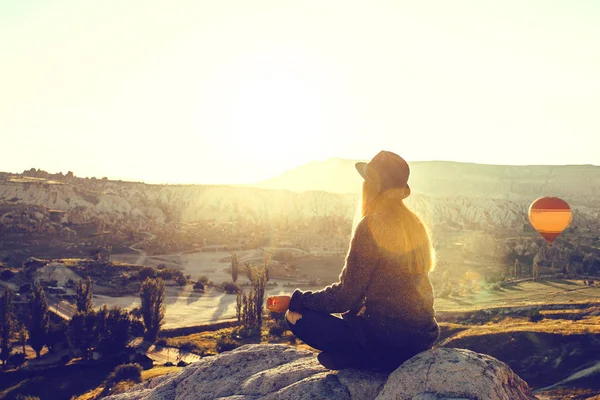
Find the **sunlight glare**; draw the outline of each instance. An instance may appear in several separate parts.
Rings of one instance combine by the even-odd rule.
[[[315,145],[313,136],[318,129],[320,116],[319,111],[320,107],[318,96],[301,77],[293,76],[285,71],[272,72],[267,70],[243,82],[238,89],[232,102],[232,112],[231,125],[232,135],[239,142],[237,147],[241,152],[268,157],[271,161],[271,169],[276,170],[285,169],[289,165],[280,165],[292,157],[312,152]]]

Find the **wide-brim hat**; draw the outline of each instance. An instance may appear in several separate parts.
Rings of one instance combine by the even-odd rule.
[[[380,193],[390,189],[404,189],[402,198],[406,198],[410,195],[411,191],[410,187],[407,182],[410,174],[410,168],[407,163],[402,157],[395,153],[385,150],[380,152],[368,162],[359,162],[355,164],[357,170],[364,180],[369,182],[375,185]]]

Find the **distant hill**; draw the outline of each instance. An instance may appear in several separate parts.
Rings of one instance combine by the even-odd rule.
[[[439,161],[424,161],[420,162],[409,162],[411,169],[411,176],[409,180],[413,193],[426,195],[432,197],[478,197],[511,200],[532,200],[541,196],[558,196],[574,203],[596,205],[600,203],[600,166],[586,165],[571,165],[559,166],[545,165],[523,166],[493,165]],[[252,186],[271,189],[281,189],[295,191],[324,191],[336,193],[358,193],[361,180],[353,165],[360,160],[339,159],[329,159],[325,161],[312,162],[288,171],[279,176],[259,182]]]
[[[314,162],[291,170],[278,177],[252,185],[150,185],[142,183],[80,178],[71,174],[50,174],[36,169],[19,174],[0,173],[0,231],[59,232],[65,235],[71,234],[66,227],[100,221],[107,226],[116,225],[130,226],[136,229],[153,231],[170,222],[192,223],[203,220],[233,221],[247,219],[263,224],[284,220],[292,224],[307,221],[313,217],[341,216],[353,220],[361,179],[354,167],[355,160],[331,159],[320,162]],[[471,230],[499,228],[517,232],[528,224],[527,210],[531,201],[541,196],[561,196],[574,208],[574,224],[596,229],[600,216],[600,166],[507,166],[446,162],[412,162],[410,184],[414,192],[406,201],[431,226]]]

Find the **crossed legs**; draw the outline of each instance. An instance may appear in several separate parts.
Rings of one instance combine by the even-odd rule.
[[[323,363],[324,357],[331,358],[335,358],[335,362],[329,362],[330,365],[339,365],[360,367],[364,363],[365,357],[365,349],[360,343],[347,321],[343,319],[327,313],[323,313],[310,310],[307,310],[302,313],[287,311],[285,316],[288,326],[292,333],[308,345],[323,352],[319,356],[319,360]]]

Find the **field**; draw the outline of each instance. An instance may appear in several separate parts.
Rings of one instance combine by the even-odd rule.
[[[505,306],[521,306],[552,303],[561,303],[585,301],[600,301],[600,287],[591,287],[583,284],[582,280],[563,280],[549,281],[525,281],[513,284],[496,290],[482,289],[472,295],[446,298],[436,298],[435,305],[437,311],[460,311]]]
[[[164,328],[168,329],[205,324],[228,319],[235,318],[236,296],[208,287],[205,292],[195,292],[190,284],[182,288],[171,286],[167,286],[166,301],[167,308]],[[190,275],[193,281],[205,276],[217,285],[231,281],[230,262],[231,251],[206,251],[146,257],[144,264],[154,266],[162,263],[183,270],[185,275]],[[276,282],[277,287],[267,287],[267,295],[291,294],[296,284],[301,283],[303,289],[321,289],[325,284],[313,287],[306,286],[309,277],[319,279],[324,282],[336,281],[343,265],[344,259],[340,257],[322,256],[303,256],[289,260],[297,269],[297,274],[286,279],[270,279],[270,282]],[[244,263],[248,262],[254,265],[263,265],[265,254],[263,249],[236,251],[240,264],[240,274],[237,283],[248,292],[250,287],[242,286],[248,281],[243,270]],[[131,309],[140,305],[139,296],[125,296],[117,297],[94,295],[94,306],[99,307],[103,304]],[[111,256],[111,261],[130,262],[138,256],[129,254]],[[286,249],[270,249],[271,253],[283,250],[302,254],[302,250],[285,248]],[[278,269],[279,262],[273,261],[272,269]]]
[[[589,301],[600,301],[600,287],[591,287],[583,285],[582,281],[570,280],[566,281],[521,282],[509,288],[497,290],[482,289],[477,293],[467,296],[444,298],[436,298],[435,303],[437,313],[474,310],[493,307],[539,305],[550,303],[561,303]],[[182,289],[171,286],[167,288],[166,305],[165,329],[170,329],[188,326],[200,325],[235,318],[236,296],[224,293],[214,288],[208,288],[205,293],[194,292],[190,284]],[[129,309],[139,306],[140,302],[139,296],[113,297],[94,295],[94,306],[98,307],[104,304],[111,306],[115,305]],[[267,289],[267,295],[291,294],[295,287],[283,287],[281,281],[279,286]],[[309,289],[318,289],[322,287],[315,287]],[[310,288],[302,287],[303,291]]]
[[[181,290],[177,287],[168,287],[166,298],[166,312],[164,329],[170,329],[188,326],[200,325],[235,318],[236,296],[213,288],[208,288],[205,293],[195,293],[190,284]],[[95,307],[99,307],[103,304],[110,306],[119,306],[128,309],[140,306],[140,296],[130,296],[114,297],[94,295],[93,301]],[[289,293],[291,288],[276,287],[267,291],[268,295],[275,295]]]

